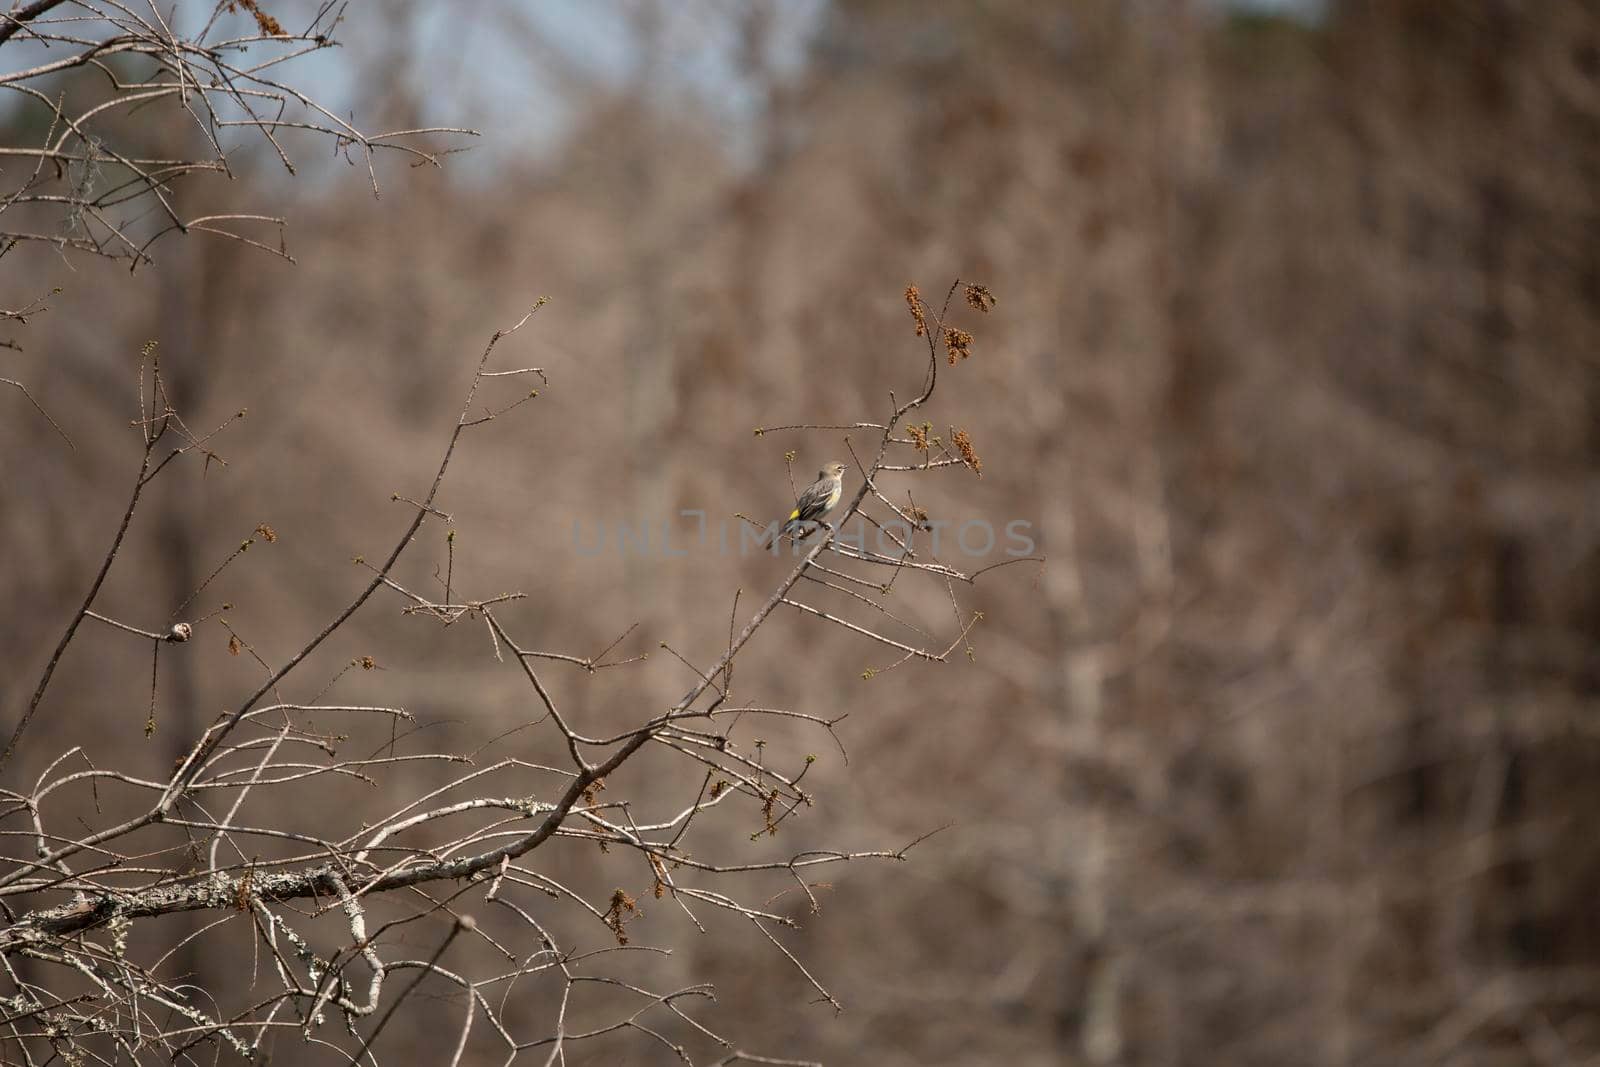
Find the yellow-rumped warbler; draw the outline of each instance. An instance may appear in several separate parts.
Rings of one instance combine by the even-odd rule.
[[[793,532],[810,523],[818,522],[839,503],[842,496],[842,474],[848,465],[838,462],[829,462],[819,472],[818,479],[801,493],[789,517],[779,532],[779,536]]]

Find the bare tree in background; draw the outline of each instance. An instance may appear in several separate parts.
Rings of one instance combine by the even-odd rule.
[[[889,850],[948,823],[907,862],[823,867],[804,877],[822,915],[785,871],[667,873],[804,926],[766,926],[848,1010],[838,1017],[741,912],[662,894],[640,849],[564,831],[519,860],[589,904],[532,891],[513,900],[578,959],[574,971],[662,993],[714,982],[720,1003],[673,1002],[743,1048],[845,1064],[1570,1064],[1600,1051],[1595,804],[1600,798],[1600,269],[1600,11],[1589,1],[1340,0],[1319,4],[849,0],[351,5],[345,51],[309,55],[307,77],[339,58],[362,129],[504,124],[470,168],[376,152],[381,205],[360,172],[324,184],[327,135],[284,129],[294,184],[254,128],[234,130],[236,182],[202,171],[170,186],[178,215],[284,214],[296,265],[235,240],[170,236],[149,247],[155,270],[27,240],[0,259],[0,303],[29,319],[0,323],[0,375],[22,382],[76,444],[73,451],[14,387],[0,388],[0,640],[3,746],[120,522],[144,442],[128,432],[140,345],[157,337],[167,404],[197,431],[248,405],[249,417],[151,481],[91,611],[156,636],[188,620],[192,640],[159,644],[85,618],[1,782],[28,797],[59,753],[163,786],[203,733],[289,660],[345,606],[414,515],[485,338],[543,292],[555,301],[497,347],[489,370],[538,364],[551,380],[488,378],[478,392],[498,409],[537,385],[542,398],[463,435],[439,497],[388,579],[435,604],[481,601],[517,646],[595,662],[532,661],[569,729],[598,741],[631,733],[699,680],[660,641],[706,671],[729,646],[729,600],[743,587],[736,631],[797,561],[572,553],[571,520],[612,531],[677,505],[768,516],[784,505],[784,450],[800,478],[881,430],[749,432],[755,424],[886,419],[882,398],[919,385],[928,354],[910,347],[899,283],[974,274],[1002,293],[1004,314],[983,318],[979,365],[941,366],[937,395],[981,431],[983,478],[952,464],[910,483],[934,521],[984,515],[1033,518],[1050,567],[954,588],[989,619],[972,632],[975,660],[859,678],[905,653],[782,604],[738,654],[730,706],[787,708],[835,721],[849,767],[816,721],[744,714],[734,751],[762,755],[815,799],[767,835],[762,804],[737,793],[698,813],[679,844],[701,863],[781,862],[806,849]],[[578,773],[537,692],[475,611],[447,620],[383,587],[261,702],[403,708],[409,713],[287,712],[348,760],[471,753],[474,767],[428,758],[255,787],[208,821],[341,840],[442,789],[417,812],[495,795],[554,803],[567,779],[510,766],[472,793],[454,781],[504,757]],[[252,920],[200,909],[131,923],[126,956],[195,991],[191,1007],[226,1018],[284,989]],[[422,968],[451,930],[444,913],[381,933],[379,958],[420,964],[385,980],[377,1056],[448,1062],[472,993]],[[904,571],[889,596],[813,571],[941,638],[935,642],[806,577],[789,598],[935,653],[955,632],[946,588],[926,572]],[[694,804],[707,767],[650,741],[593,798],[647,828]],[[46,830],[74,840],[149,810],[158,797],[103,777],[43,796]],[[172,95],[96,131],[141,158],[202,158],[202,135]],[[519,1041],[543,1037],[568,979],[556,968],[517,978],[496,1017]],[[304,900],[267,905],[337,971],[353,945],[345,913]],[[581,981],[568,999],[568,1033],[606,1028],[647,1002],[619,985]],[[674,1052],[628,1027],[560,1048],[568,1063],[674,1062]],[[203,875],[210,836],[171,824],[138,830],[134,849],[187,848],[142,865]],[[466,880],[435,885],[502,946],[517,941],[509,913]],[[481,936],[459,933],[434,964],[472,982],[511,967]],[[412,827],[374,846],[441,849],[489,815],[472,810]],[[10,94],[0,144],[37,147],[53,115],[39,100]],[[657,1005],[638,1019],[701,1061],[727,1052]],[[362,895],[369,933],[429,905],[405,891]],[[506,1047],[477,1007],[466,1062],[502,1063]],[[232,835],[261,872],[311,847]],[[19,979],[72,995],[55,964],[13,956]],[[102,94],[107,76],[84,64],[38,88]],[[262,0],[281,23],[310,21],[311,0]],[[17,823],[3,853],[35,863],[34,828]],[[258,705],[224,745],[266,736]],[[0,48],[8,71],[34,48],[21,31]],[[276,1059],[314,1058],[287,1024]],[[253,543],[188,605],[189,594],[246,539]],[[73,902],[41,892],[13,915]],[[273,224],[228,227],[275,246]],[[581,799],[563,829],[592,829]]]
[[[473,134],[467,129],[405,129],[368,133],[324,106],[291,80],[298,58],[333,47],[344,5],[319,4],[304,27],[287,27],[254,0],[221,0],[195,29],[170,24],[156,4],[38,0],[0,14],[0,43],[12,51],[31,45],[39,62],[0,74],[0,88],[25,102],[22,113],[39,127],[36,143],[0,146],[0,157],[13,161],[0,184],[0,257],[21,242],[38,242],[128,261],[134,266],[149,262],[149,246],[172,232],[213,234],[287,256],[281,235],[284,219],[253,213],[185,215],[172,196],[176,184],[206,173],[233,177],[230,160],[241,132],[261,139],[291,174],[296,170],[283,137],[297,132],[324,137],[365,168],[375,195],[379,188],[374,158],[385,151],[436,166],[442,152],[420,146],[429,136]],[[143,136],[127,120],[174,101],[183,110],[191,150],[151,155],[151,144],[172,144],[171,136]],[[57,77],[81,68],[98,76],[63,92]]]
[[[284,218],[249,212],[189,213],[179,203],[178,188],[205,174],[235,178],[230,156],[257,138],[291,175],[297,171],[290,152],[293,137],[323,138],[366,171],[374,196],[380,191],[375,158],[385,152],[435,167],[451,149],[426,148],[428,138],[475,136],[465,128],[416,128],[367,133],[320,103],[293,80],[296,59],[334,47],[344,5],[319,3],[305,26],[288,28],[254,0],[218,0],[200,26],[186,29],[152,3],[34,0],[0,13],[0,46],[24,58],[14,69],[0,70],[0,90],[15,103],[11,142],[0,147],[0,260],[25,243],[127,261],[131,269],[151,262],[150,248],[172,233],[212,235],[291,259],[283,237]],[[0,321],[26,326],[30,317],[48,309],[49,293],[29,293],[21,306],[0,307]],[[0,377],[0,384],[13,386],[49,419],[22,381]],[[167,122],[157,109],[176,103],[182,122]],[[0,339],[0,347],[21,348],[15,340]]]

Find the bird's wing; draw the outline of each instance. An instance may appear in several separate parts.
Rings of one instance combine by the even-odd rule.
[[[790,521],[811,516],[824,509],[832,489],[832,485],[819,482],[808,487],[799,497],[794,508],[789,517]]]

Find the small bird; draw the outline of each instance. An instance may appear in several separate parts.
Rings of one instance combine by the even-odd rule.
[[[791,533],[810,523],[818,523],[838,504],[842,496],[842,475],[848,465],[838,462],[829,462],[819,472],[817,480],[800,494],[790,515],[779,532],[779,536]]]

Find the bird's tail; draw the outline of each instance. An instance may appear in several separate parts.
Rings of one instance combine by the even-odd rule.
[[[765,542],[763,547],[770,547],[776,544],[783,537],[798,528],[799,524],[796,520],[791,519],[783,524],[782,526],[775,529],[771,535]]]

